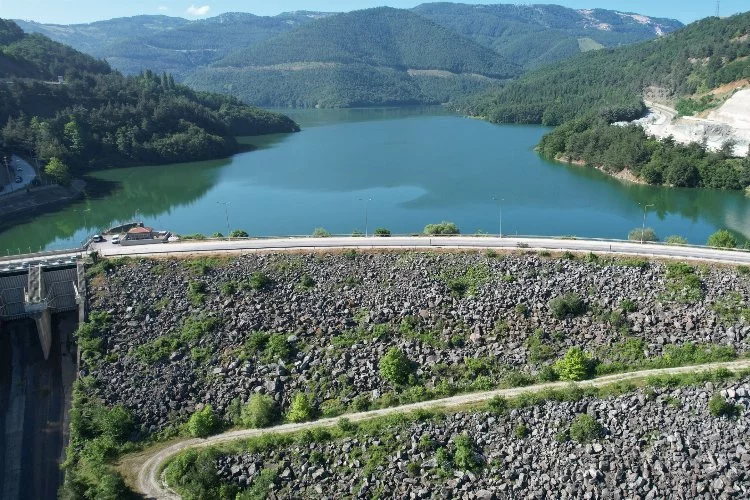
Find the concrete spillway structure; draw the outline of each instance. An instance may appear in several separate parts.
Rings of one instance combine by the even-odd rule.
[[[0,274],[0,322],[31,318],[35,321],[40,345],[45,359],[48,359],[52,342],[52,327],[51,314],[55,313],[79,310],[79,321],[85,320],[85,302],[86,288],[84,265],[80,261],[74,264],[69,263],[60,265],[37,264],[8,273]]]

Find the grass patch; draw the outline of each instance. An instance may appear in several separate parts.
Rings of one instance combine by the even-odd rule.
[[[184,347],[195,345],[207,334],[216,330],[221,324],[221,320],[214,317],[194,316],[186,319],[180,331],[176,332],[171,332],[154,340],[141,345],[135,349],[134,354],[137,359],[146,364],[153,364],[168,357],[174,352]],[[199,359],[203,359],[208,354],[198,351],[196,353]]]
[[[689,304],[699,302],[704,296],[703,283],[697,275],[694,267],[688,264],[680,262],[671,262],[666,265],[666,284],[665,282],[666,291],[661,298],[668,301]]]

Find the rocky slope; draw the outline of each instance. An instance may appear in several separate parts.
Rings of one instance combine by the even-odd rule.
[[[280,446],[267,450],[218,457],[217,468],[220,478],[241,488],[255,485],[261,471],[273,471],[271,498],[336,498],[347,496],[366,499],[380,495],[396,498],[454,498],[471,499],[518,498],[738,498],[750,495],[748,420],[745,415],[736,419],[712,416],[706,405],[714,392],[733,403],[750,405],[750,378],[735,382],[710,382],[694,387],[649,387],[615,397],[601,399],[589,396],[573,401],[551,401],[502,413],[465,412],[403,424],[389,424],[376,434],[361,432],[341,439]],[[472,471],[439,462],[440,447],[455,459],[458,436],[469,436],[477,465]],[[572,422],[582,414],[590,415],[599,425],[602,433],[587,443],[567,438]],[[517,429],[523,424],[527,435]]]
[[[109,313],[110,321],[100,330],[101,347],[82,374],[94,374],[105,403],[126,405],[146,431],[155,432],[184,419],[200,404],[209,403],[223,415],[235,398],[245,402],[253,392],[270,393],[285,409],[296,390],[309,393],[324,414],[335,414],[348,408],[392,404],[407,391],[411,398],[427,397],[423,391],[438,395],[493,387],[500,383],[519,383],[518,372],[534,374],[557,359],[571,346],[580,346],[604,361],[636,362],[663,354],[670,344],[723,344],[744,353],[750,328],[740,322],[741,308],[750,295],[750,284],[741,269],[697,267],[693,270],[700,288],[684,289],[672,278],[665,278],[665,265],[658,263],[571,260],[523,253],[497,257],[476,253],[404,253],[298,254],[256,254],[222,260],[140,260],[114,267],[90,280],[90,310]],[[378,361],[391,346],[399,346],[416,365],[417,387],[396,390],[379,376]],[[577,292],[587,305],[586,314],[558,319],[549,310],[549,300],[567,292]],[[271,282],[256,290],[247,284],[260,282],[259,272]],[[270,342],[269,334],[275,334],[280,342]]]

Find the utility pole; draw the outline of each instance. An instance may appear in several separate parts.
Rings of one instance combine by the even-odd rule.
[[[230,204],[230,202],[225,202],[217,201],[217,204],[221,204],[224,205],[225,209],[225,214],[227,229],[227,233],[226,237],[230,239],[230,231],[231,233],[230,226],[228,212],[228,207]]]
[[[653,207],[656,205],[652,204],[644,205],[639,203],[643,208],[644,210],[642,227],[641,238],[641,244],[644,244],[645,222],[646,218],[647,210],[649,207]]]
[[[365,237],[368,237],[368,217],[369,203],[371,200],[371,198],[365,198],[367,199],[359,198],[360,201],[365,201]]]
[[[502,228],[502,203],[504,200],[503,198],[493,197],[493,200],[497,202],[498,203],[499,221],[499,227],[498,234],[501,239],[503,237]]]

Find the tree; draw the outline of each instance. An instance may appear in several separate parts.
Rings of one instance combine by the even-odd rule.
[[[70,168],[59,159],[53,156],[50,160],[45,168],[45,174],[51,178],[55,182],[63,186],[69,186],[71,179]]]
[[[276,421],[277,415],[277,408],[275,402],[269,395],[263,394],[254,394],[246,405],[241,408],[240,421],[244,427],[255,428],[259,428],[268,427]]]
[[[246,231],[237,229],[230,232],[229,237],[232,238],[247,238],[250,236],[249,235]]]
[[[653,242],[658,241],[658,237],[653,229],[649,227],[645,228],[635,228],[629,232],[628,237],[629,241],[644,241]]]
[[[194,437],[206,437],[214,433],[218,427],[219,423],[218,419],[214,413],[211,405],[205,405],[202,409],[194,411],[187,423],[187,429],[190,435]]]
[[[584,313],[586,309],[586,305],[579,295],[573,292],[569,292],[554,298],[548,303],[550,310],[555,318],[562,320],[569,316],[577,316]]]
[[[711,247],[724,248],[736,248],[737,242],[735,238],[727,229],[722,229],[717,231],[710,236],[707,241],[707,245]]]
[[[414,370],[413,362],[398,348],[393,347],[379,360],[379,371],[381,376],[385,379],[396,385],[403,385],[407,383]]]
[[[324,228],[320,227],[316,228],[313,233],[313,237],[321,238],[326,237],[331,237],[331,233]]]
[[[386,237],[387,237],[391,236],[391,232],[389,229],[385,228],[376,228],[374,232],[375,236]]]
[[[438,224],[428,224],[424,229],[424,234],[429,235],[455,235],[460,234],[460,231],[456,224],[452,222],[444,221]]]
[[[294,396],[291,403],[290,408],[287,414],[287,420],[294,423],[303,422],[311,419],[314,414],[314,408],[308,397],[303,392],[297,392]]]
[[[590,358],[583,350],[578,347],[572,347],[566,353],[564,357],[555,363],[555,369],[562,380],[578,381],[590,378],[592,374],[592,363]]]

